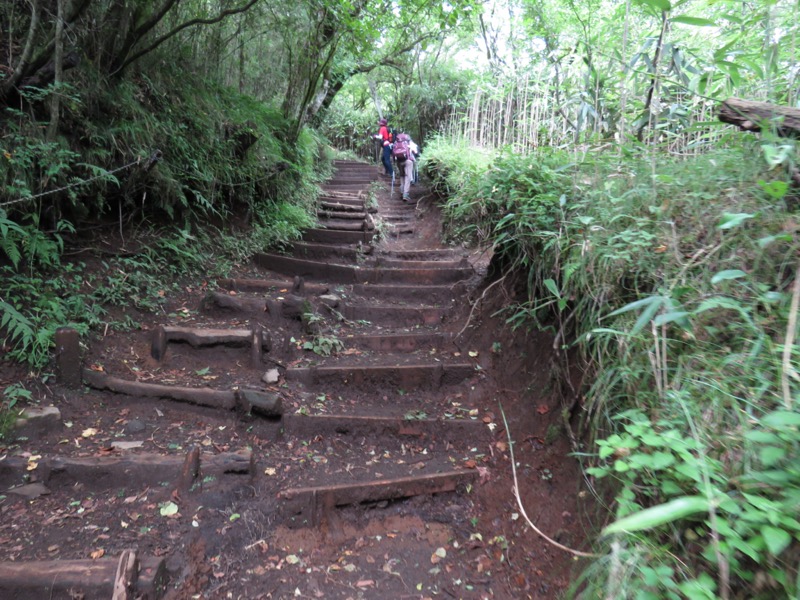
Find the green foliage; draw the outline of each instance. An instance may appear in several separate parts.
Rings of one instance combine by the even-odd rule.
[[[564,343],[571,341],[581,354],[586,384],[576,435],[595,444],[582,457],[598,486],[614,496],[615,523],[607,527],[608,556],[589,568],[584,595],[619,598],[716,598],[724,587],[733,598],[794,597],[798,592],[793,553],[800,543],[800,425],[799,386],[791,374],[800,354],[797,346],[783,348],[792,313],[792,296],[800,239],[786,229],[787,212],[780,193],[787,190],[762,161],[761,147],[746,145],[683,161],[661,158],[658,163],[605,156],[588,157],[581,163],[547,154],[526,159],[498,154],[485,172],[464,170],[466,152],[441,140],[427,161],[434,183],[451,194],[444,205],[450,231],[494,247],[504,260],[504,268],[524,277],[529,295],[506,313],[510,325],[539,324],[553,329]]]
[[[303,344],[303,348],[312,351],[319,356],[328,357],[341,351],[344,349],[344,344],[338,337],[330,335],[314,335],[311,341],[308,341]]]

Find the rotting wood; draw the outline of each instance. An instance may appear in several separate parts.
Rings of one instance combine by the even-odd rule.
[[[172,386],[125,380],[85,368],[83,372],[84,381],[91,387],[139,397],[163,398],[203,406],[228,410],[240,409],[248,413],[255,405],[259,414],[272,417],[280,416],[282,409],[280,398],[273,399],[270,394],[256,390],[239,389],[233,390],[217,390],[206,388],[196,388]]]
[[[89,457],[46,456],[39,460],[35,469],[31,470],[29,461],[26,457],[10,456],[3,461],[3,468],[0,472],[0,489],[4,490],[32,479],[52,487],[80,484],[89,489],[97,490],[123,486],[156,486],[162,481],[175,482],[177,489],[183,485],[182,477],[191,482],[186,489],[190,489],[199,472],[247,474],[252,472],[253,453],[249,448],[234,452],[226,452],[214,454],[189,451],[185,456],[147,453]]]
[[[199,475],[200,471],[200,448],[195,445],[190,448],[187,452],[177,481],[176,489],[179,494],[186,494],[189,490]]]
[[[477,440],[489,436],[489,430],[482,421],[467,419],[414,419],[410,420],[400,416],[394,417],[344,415],[308,415],[288,414],[283,417],[282,426],[286,434],[300,437],[322,435],[368,436],[385,435],[416,438],[432,436],[439,442],[461,443],[464,439]]]
[[[134,600],[134,586],[138,577],[138,558],[136,550],[125,550],[119,557],[114,583],[112,596],[112,600]]]
[[[364,207],[353,204],[349,204],[336,201],[338,202],[321,202],[319,206],[322,211],[340,212],[357,213],[364,214]]]
[[[210,292],[204,299],[202,303],[202,308],[206,309],[215,306],[219,308],[231,310],[239,312],[266,312],[266,303],[264,299],[254,298],[242,298],[217,292]]]
[[[256,414],[267,417],[279,417],[283,414],[282,400],[279,394],[270,392],[263,392],[258,390],[241,389],[237,391],[237,400],[242,411],[246,413]]]
[[[252,368],[258,368],[263,364],[262,355],[263,357],[264,338],[265,336],[262,328],[260,324],[256,322],[251,323],[250,340],[250,362]]]
[[[220,286],[231,291],[244,292],[268,292],[285,293],[292,289],[293,285],[293,281],[267,280],[245,279],[224,279],[219,282]],[[330,287],[325,284],[307,282],[305,285],[305,291],[316,294],[323,294],[328,292]]]
[[[465,363],[444,365],[439,363],[435,364],[376,366],[330,366],[287,369],[285,374],[287,379],[301,382],[308,385],[332,382],[342,383],[351,386],[369,386],[379,384],[383,387],[401,387],[405,389],[418,386],[436,389],[442,386],[457,383],[464,380],[475,372],[475,366]]]
[[[765,124],[774,121],[774,126],[777,134],[786,137],[796,137],[800,135],[800,109],[763,102],[752,101],[736,98],[729,98],[720,105],[718,117],[721,121],[735,125],[741,129],[747,131],[759,132]]]
[[[348,346],[366,348],[377,351],[390,352],[410,352],[435,345],[440,346],[453,340],[452,334],[446,333],[423,333],[419,334],[412,333],[408,334],[371,334],[348,336],[347,340]]]
[[[325,219],[357,220],[362,220],[366,218],[368,213],[364,211],[350,211],[329,209],[331,210],[318,210],[317,213],[318,218]]]
[[[344,244],[355,244],[359,242],[367,243],[372,241],[375,236],[374,232],[343,231],[339,230],[332,230],[320,228],[312,228],[304,231],[302,240],[317,243]]]
[[[281,314],[284,318],[291,319],[300,319],[307,313],[311,311],[311,304],[304,297],[291,294],[285,296],[281,303]]]
[[[435,494],[455,491],[459,486],[472,482],[478,476],[475,470],[454,470],[448,472],[412,477],[403,477],[358,483],[292,488],[283,490],[277,495],[284,503],[283,509],[287,515],[294,516],[296,522],[305,522],[310,525],[317,526],[321,511],[326,507],[333,507],[368,502],[399,499],[422,495]]]
[[[345,220],[341,221],[333,220],[321,220],[318,225],[332,231],[365,231],[365,226],[363,222]]]
[[[123,556],[85,560],[61,560],[0,562],[0,597],[18,600],[67,600],[78,598],[85,600],[99,600],[135,598],[146,600],[156,600],[162,597],[166,589],[167,575],[164,558],[146,557],[138,560],[138,572],[133,573],[132,592],[125,596],[117,596],[115,586],[122,565]],[[130,558],[123,553],[125,563],[124,568],[128,568]]]
[[[234,409],[237,404],[235,391],[200,388],[181,387],[132,381],[122,379],[88,369],[83,369],[83,379],[88,385],[96,389],[103,389],[132,396],[155,398],[164,398],[197,405],[230,410]]]
[[[79,334],[74,328],[68,327],[63,327],[56,330],[55,337],[56,377],[59,382],[69,388],[76,389],[80,387],[81,383],[81,359]]]
[[[292,292],[293,294],[302,296],[305,292],[305,279],[297,274],[293,279]]]
[[[206,346],[221,345],[245,346],[253,344],[256,333],[254,328],[258,326],[259,348],[259,353],[261,348],[267,351],[271,350],[271,338],[263,333],[260,324],[254,323],[251,329],[206,329],[175,326],[159,326],[153,332],[151,347],[151,356],[156,360],[162,360],[166,353],[167,343],[172,342],[184,342],[195,348]]]

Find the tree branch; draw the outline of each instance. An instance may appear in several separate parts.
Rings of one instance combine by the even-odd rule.
[[[25,46],[16,67],[11,75],[0,88],[0,98],[5,97],[9,91],[17,84],[22,77],[24,73],[33,50],[34,40],[39,21],[39,4],[38,0],[33,0],[31,11],[31,19],[26,41]]]
[[[205,19],[199,18],[190,20],[174,28],[165,34],[156,39],[152,44],[136,53],[124,60],[120,66],[111,73],[112,76],[118,75],[128,66],[143,56],[153,51],[163,43],[183,30],[196,25],[208,25],[220,22],[229,16],[247,11],[260,0],[249,0],[246,4],[237,8],[223,10],[216,17]],[[179,0],[169,0],[168,4],[176,2]]]

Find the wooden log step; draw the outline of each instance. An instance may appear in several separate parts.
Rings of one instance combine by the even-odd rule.
[[[377,177],[380,171],[373,165],[365,163],[360,164],[352,164],[337,166],[336,167],[334,178],[342,174],[355,173],[362,173],[366,175],[376,176]]]
[[[358,203],[349,203],[337,201],[321,201],[318,206],[318,210],[337,212],[364,212],[364,205],[363,201]]]
[[[163,331],[163,335],[168,342],[184,342],[195,348],[206,346],[222,345],[245,346],[250,344],[253,333],[253,329],[233,329],[195,328],[176,326],[159,326],[156,331]],[[268,339],[262,340],[265,350],[269,349]]]
[[[359,242],[366,243],[371,242],[375,235],[374,231],[366,231],[362,232],[352,231],[341,231],[317,228],[313,228],[304,231],[302,239],[309,242],[332,244],[356,244]]]
[[[323,201],[346,202],[364,202],[367,196],[366,192],[361,188],[354,190],[344,190],[337,188],[330,189],[322,188],[322,194],[318,199]]]
[[[322,185],[329,185],[333,183],[362,183],[368,185],[380,177],[375,173],[366,173],[363,171],[352,170],[348,171],[338,171],[332,180],[331,178]]]
[[[366,264],[374,268],[393,269],[457,269],[463,272],[472,272],[473,270],[470,264],[465,259],[459,260],[411,260],[387,257],[383,255],[379,255],[369,258]]]
[[[407,215],[382,215],[383,220],[390,223],[403,223],[410,222],[415,220],[415,216],[412,214]]]
[[[412,235],[415,231],[415,227],[402,224],[396,224],[389,229],[389,235],[393,237],[398,237],[402,235]]]
[[[0,597],[9,600],[157,600],[163,597],[167,587],[168,580],[165,558],[159,557],[139,556],[135,550],[127,550],[118,557],[105,557],[97,559],[0,562]]]
[[[258,414],[273,417],[282,415],[282,405],[280,397],[256,390],[219,390],[208,388],[195,388],[165,385],[126,380],[88,369],[83,369],[83,381],[94,389],[105,390],[137,397],[162,398],[196,405],[228,410],[238,409],[249,413],[256,404]],[[256,403],[256,397],[260,394],[260,399]]]
[[[347,246],[324,244],[318,244],[303,242],[297,242],[292,245],[291,251],[293,255],[299,258],[314,259],[328,259],[335,257],[350,261],[355,261],[364,256],[365,253],[360,251],[357,246]]]
[[[368,437],[382,435],[394,437],[414,437],[418,438],[434,436],[438,440],[461,446],[466,441],[471,444],[488,435],[488,429],[482,421],[469,419],[407,419],[403,417],[389,417],[354,415],[318,415],[286,414],[281,421],[285,434],[302,438],[310,438],[316,435],[342,435]]]
[[[364,211],[359,212],[353,211],[343,211],[321,210],[317,209],[317,217],[321,219],[355,220],[365,220],[368,214]]]
[[[454,335],[447,333],[412,333],[407,334],[363,335],[348,336],[342,340],[350,347],[364,348],[384,352],[409,352],[432,347],[442,347],[452,341]]]
[[[405,250],[400,250],[384,252],[382,255],[395,259],[412,260],[421,260],[428,261],[441,260],[445,261],[450,260],[460,260],[462,256],[457,249],[451,249],[447,248],[443,249],[433,248],[435,249]]]
[[[424,290],[415,285],[384,284],[380,285],[366,284],[358,284],[353,286],[353,293],[361,297],[389,301],[395,300],[408,301],[418,301],[422,295],[427,303],[438,305],[449,305],[454,298],[462,296],[466,291],[463,283],[457,283],[453,285],[425,285]]]
[[[337,210],[365,212],[366,208],[366,204],[364,198],[342,198],[330,197],[328,198],[320,198],[320,208],[324,205],[333,207]]]
[[[441,323],[447,312],[448,308],[436,307],[411,307],[375,305],[367,306],[343,305],[336,309],[347,319],[353,321],[368,321],[386,326],[391,325],[407,327],[422,326],[433,326]],[[417,300],[421,292],[418,287]]]
[[[328,182],[323,185],[323,191],[327,196],[332,192],[341,192],[360,193],[369,182],[358,182],[354,183],[346,182],[341,183],[333,181],[335,182]]]
[[[475,367],[471,364],[437,364],[365,366],[318,366],[302,368],[290,368],[285,371],[286,379],[300,382],[306,385],[315,385],[329,383],[343,383],[353,387],[378,386],[382,389],[391,388],[411,389],[420,388],[438,389],[444,385],[455,385],[475,373]]]
[[[447,267],[441,268],[432,267],[414,268],[364,268],[356,266],[314,261],[280,255],[260,253],[254,256],[254,261],[259,267],[290,276],[310,277],[337,283],[402,284],[431,285],[454,283],[469,278],[474,272],[470,266]]]
[[[401,477],[374,481],[323,486],[289,488],[279,492],[278,497],[284,501],[283,511],[288,515],[292,516],[296,524],[317,526],[324,512],[336,507],[367,502],[402,499],[422,495],[429,495],[456,491],[458,487],[473,482],[477,476],[476,470],[453,470],[445,472],[412,477]]]
[[[186,490],[201,476],[220,477],[225,474],[250,475],[254,473],[254,457],[250,449],[243,449],[237,452],[225,452],[216,454],[201,453],[194,448],[181,455],[165,455],[150,453],[128,453],[118,456],[73,457],[69,456],[46,456],[38,460],[35,469],[30,469],[29,458],[9,455],[0,466],[0,484],[5,492],[12,493],[16,486],[24,485],[33,476],[38,482],[52,489],[59,487],[69,487],[79,483],[88,489],[96,491],[106,489],[140,487],[158,487],[163,481],[178,485],[189,462],[196,462],[196,466],[187,470],[191,473]]]
[[[368,231],[370,228],[365,220],[357,221],[341,220],[323,219],[319,219],[318,222],[319,227],[336,231]]]
[[[281,293],[299,293],[293,289],[294,282],[289,280],[261,279],[222,279],[218,282],[221,287],[232,291],[243,292],[253,292],[262,293],[266,292]],[[319,294],[324,294],[330,291],[329,285],[310,282],[304,282],[304,289],[306,293]],[[332,248],[339,248],[336,246],[329,246]]]

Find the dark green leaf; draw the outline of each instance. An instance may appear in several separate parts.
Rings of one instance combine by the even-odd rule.
[[[689,16],[685,15],[680,15],[682,16],[677,16],[670,19],[671,22],[703,27],[710,26],[716,26],[715,22],[711,20],[703,18]]]

